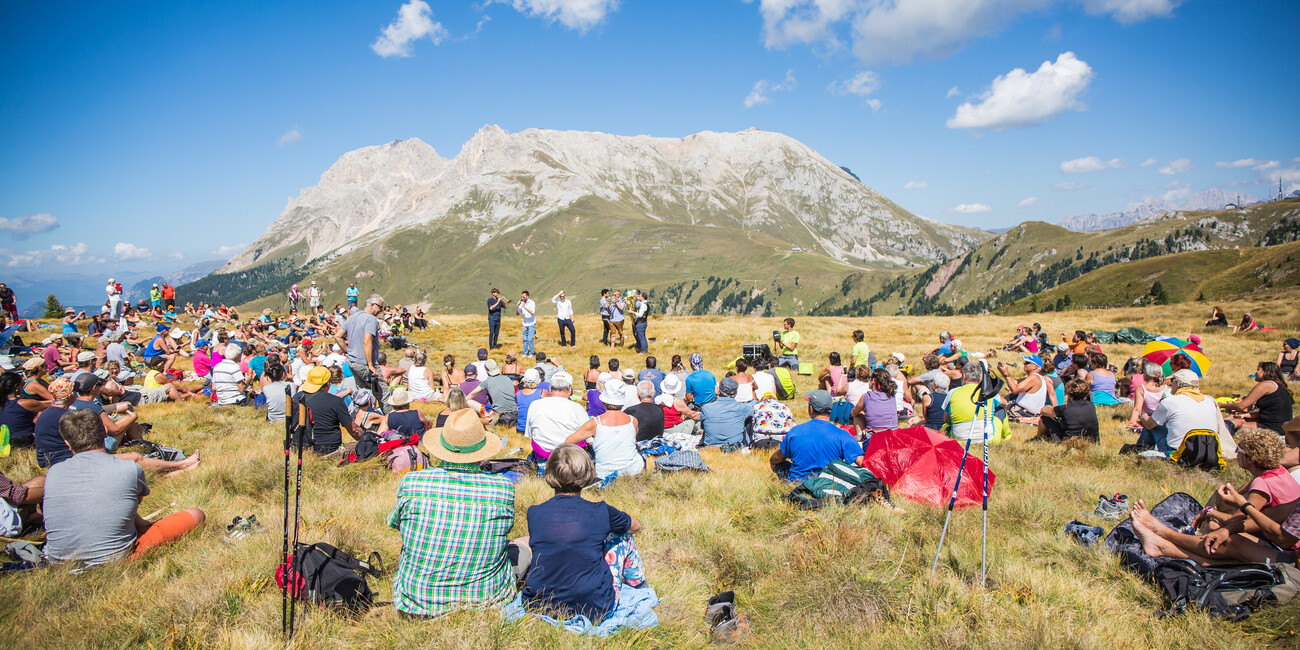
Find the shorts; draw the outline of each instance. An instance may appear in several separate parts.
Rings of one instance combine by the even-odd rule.
[[[141,396],[140,403],[145,404],[155,404],[169,401],[170,397],[166,386],[159,386],[152,389],[141,391]]]

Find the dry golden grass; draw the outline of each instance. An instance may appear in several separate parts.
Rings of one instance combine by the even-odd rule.
[[[1029,428],[1016,424],[1013,439],[993,449],[992,467],[999,477],[990,508],[990,588],[979,589],[979,509],[955,514],[938,576],[927,578],[944,512],[903,501],[903,514],[856,506],[801,513],[781,500],[790,489],[769,473],[765,456],[703,452],[713,473],[644,477],[617,483],[600,496],[644,522],[637,541],[662,602],[657,629],[619,635],[603,643],[612,647],[702,647],[710,641],[701,616],[706,597],[733,588],[756,631],[750,645],[769,647],[1244,648],[1296,646],[1300,604],[1274,609],[1237,626],[1196,615],[1160,621],[1150,615],[1164,605],[1155,590],[1128,573],[1105,550],[1084,548],[1061,537],[1062,525],[1095,506],[1098,493],[1123,492],[1152,503],[1181,490],[1203,499],[1224,479],[1241,480],[1239,468],[1215,476],[1115,455],[1119,445],[1131,441],[1117,409],[1104,409],[1101,445],[1072,448],[1026,443]],[[10,647],[133,647],[208,646],[263,648],[279,644],[279,594],[270,578],[281,546],[282,431],[250,410],[213,409],[191,404],[143,407],[142,418],[155,424],[154,439],[204,454],[201,468],[169,480],[154,476],[141,513],[199,506],[210,519],[204,530],[135,564],[117,563],[77,577],[50,568],[5,577],[7,597],[0,619],[0,638]],[[388,605],[357,618],[309,607],[299,616],[297,647],[588,647],[598,644],[534,621],[503,625],[497,611],[462,612],[429,622],[403,619]],[[397,563],[399,536],[384,525],[399,480],[373,463],[339,468],[310,456],[304,463],[302,540],[328,542],[360,552],[379,550],[391,568]],[[1210,394],[1244,393],[1257,361],[1275,357],[1282,334],[1233,335],[1202,331],[1205,305],[1037,315],[1047,330],[1114,329],[1130,323],[1161,334],[1200,333],[1215,365],[1204,387]],[[917,361],[941,329],[952,330],[974,351],[997,346],[1022,319],[996,317],[902,318],[798,319],[804,341],[803,360],[821,363],[832,349],[847,353],[850,331],[860,327],[881,357],[897,349]],[[671,355],[700,351],[714,371],[737,354],[741,343],[766,341],[780,320],[703,317],[652,321],[652,351],[665,367]],[[428,350],[468,360],[486,337],[481,316],[439,317],[444,324],[412,338]],[[588,355],[611,356],[597,346],[556,349],[553,322],[542,318],[538,346],[573,370],[585,369]],[[1293,295],[1251,303],[1262,322],[1294,332],[1300,327]],[[530,477],[517,487],[515,536],[526,534],[525,509],[551,496],[544,482]],[[221,541],[230,518],[252,513],[271,527],[271,534],[231,544]],[[0,460],[0,471],[23,479],[37,472],[31,451]],[[587,316],[577,322],[580,339],[592,342],[600,321]],[[1136,346],[1105,346],[1115,364],[1138,352]],[[518,319],[508,320],[502,340],[518,350]],[[371,581],[380,602],[390,600],[391,577]],[[641,368],[641,357],[627,349],[615,352],[627,367]],[[509,448],[526,442],[510,432]],[[812,378],[799,377],[800,390],[809,389]],[[1246,305],[1225,305],[1238,315]]]

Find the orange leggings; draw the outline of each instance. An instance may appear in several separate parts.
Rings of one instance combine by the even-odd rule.
[[[135,550],[131,557],[132,561],[138,559],[151,550],[165,544],[176,540],[197,529],[204,519],[202,512],[196,509],[190,509],[171,514],[153,523],[144,534],[137,539]]]

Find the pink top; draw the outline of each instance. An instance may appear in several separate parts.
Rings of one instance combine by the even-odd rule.
[[[1268,508],[1300,499],[1300,483],[1284,468],[1278,467],[1265,472],[1251,481],[1247,487],[1247,492],[1259,492],[1265,494],[1268,500],[1263,508]]]
[[[200,351],[193,356],[193,367],[196,375],[200,377],[206,377],[209,373],[213,364],[212,363],[211,356]]]
[[[1144,386],[1144,391],[1142,413],[1149,415],[1153,414],[1169,390],[1162,386],[1158,392],[1152,390],[1148,387]]]

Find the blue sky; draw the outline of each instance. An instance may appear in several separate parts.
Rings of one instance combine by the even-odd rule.
[[[347,150],[417,136],[449,158],[485,123],[515,131],[533,127],[678,137],[704,130],[734,131],[755,127],[795,136],[909,210],[936,220],[992,228],[1086,212],[1110,212],[1149,196],[1178,199],[1213,186],[1264,197],[1282,176],[1287,192],[1300,187],[1300,81],[1293,44],[1300,4],[1294,2],[1186,0],[553,0],[334,2],[237,2],[52,4],[7,2],[0,10],[0,94],[0,219],[0,277],[59,271],[172,270],[196,261],[223,257],[259,236],[286,204]]]

